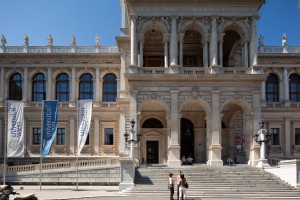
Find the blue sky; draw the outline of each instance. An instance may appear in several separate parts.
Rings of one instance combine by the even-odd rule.
[[[121,16],[120,9],[119,0],[0,0],[1,9],[0,34],[4,34],[7,40],[7,46],[23,45],[23,38],[26,33],[29,38],[29,45],[36,46],[42,46],[47,45],[47,37],[50,33],[54,40],[54,45],[59,46],[70,45],[72,35],[76,35],[77,45],[82,46],[94,45],[95,36],[99,35],[101,39],[100,45],[107,46],[112,46],[116,45],[115,39],[120,33]],[[266,0],[267,2],[260,11],[260,19],[258,22],[258,28],[257,35],[263,34],[265,46],[281,46],[281,37],[285,32],[287,35],[287,45],[294,46],[300,46],[300,9],[297,9],[298,0]]]

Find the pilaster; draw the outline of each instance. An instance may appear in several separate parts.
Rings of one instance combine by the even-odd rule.
[[[170,63],[171,67],[174,66],[178,66],[178,46],[177,29],[176,18],[174,17],[173,16],[172,21],[171,33],[170,46],[170,47],[171,65]]]

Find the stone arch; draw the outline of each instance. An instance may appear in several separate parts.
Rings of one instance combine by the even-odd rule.
[[[99,78],[103,80],[104,77],[108,74],[114,74],[117,78],[118,80],[119,78],[119,73],[114,70],[106,70],[102,72],[101,73]]]
[[[188,99],[183,102],[179,108],[179,112],[183,112],[182,111],[185,105],[186,106],[188,104],[193,104],[197,103],[196,104],[201,106],[204,110],[206,114],[207,115],[211,115],[211,108],[209,104],[203,99],[199,98],[195,99]]]
[[[159,103],[159,104],[164,111],[166,111],[166,114],[169,114],[170,112],[170,108],[167,103],[159,98],[151,98],[153,99],[148,99],[144,100],[141,104],[138,105],[138,109],[137,109],[139,113],[140,111],[140,114],[145,106],[146,105],[148,104]]]
[[[163,117],[155,115],[154,116],[149,114],[148,114],[144,116],[143,117],[140,122],[141,124],[141,128],[145,121],[147,121],[149,119],[153,118],[161,122],[163,126],[163,128],[166,128],[167,126],[166,118],[165,120]]]
[[[252,109],[249,103],[245,100],[241,98],[232,98],[234,99],[229,99],[222,104],[220,111],[222,111],[223,110],[225,106],[231,103],[237,105],[243,109],[243,110],[246,114],[250,114],[253,113]]]
[[[88,74],[92,75],[94,81],[95,77],[95,75],[92,70],[80,70],[80,72],[79,70],[77,74],[76,72],[76,79],[80,79],[80,77],[84,74]]]
[[[168,29],[164,23],[160,21],[148,20],[150,21],[145,22],[142,26],[141,31],[140,29],[140,33],[145,33],[150,30],[153,29],[158,29],[163,33],[167,33],[169,32]]]
[[[228,21],[218,27],[220,28],[218,29],[220,33],[225,32],[227,30],[232,30],[236,31],[241,37],[245,34],[250,32],[249,31],[241,21]]]
[[[71,74],[68,70],[62,69],[58,70],[56,70],[52,75],[52,79],[56,80],[57,76],[63,73],[67,74],[69,76],[69,80],[71,80]]]
[[[8,71],[5,75],[5,80],[9,80],[12,75],[16,73],[19,73],[22,77],[22,78],[24,82],[24,78],[23,71],[19,70],[12,70]]]
[[[179,32],[184,32],[189,29],[192,29],[198,31],[202,36],[202,37],[209,32],[208,31],[208,30],[206,26],[202,23],[198,22],[189,21],[185,23],[184,23],[180,29],[179,28]]]
[[[47,74],[45,70],[34,70],[30,72],[28,77],[31,81],[32,79],[36,74],[41,73],[45,76],[45,80],[47,80],[48,79]]]

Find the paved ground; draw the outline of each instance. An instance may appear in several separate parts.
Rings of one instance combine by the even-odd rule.
[[[25,190],[18,190],[21,186],[15,185],[17,186],[13,186],[15,190],[21,194],[19,195],[24,195],[30,193],[35,193],[39,200],[56,200],[77,199],[100,200],[119,200],[117,199],[126,200],[152,200],[156,199],[161,200],[168,200],[168,198],[144,197],[138,196],[140,197],[131,197],[123,196],[123,194],[118,191],[119,186],[79,186],[77,191],[76,186],[42,186],[40,191],[40,186],[31,186],[27,185],[23,186]],[[223,197],[225,198],[196,198],[193,199],[191,198],[187,200],[228,200],[233,198],[229,198]],[[252,199],[240,197],[234,199],[248,200]],[[288,199],[300,199],[298,198],[280,198],[280,200]],[[10,200],[17,196],[12,194]],[[270,200],[279,200],[275,198],[267,198]],[[256,199],[254,200],[266,200],[266,198]],[[176,193],[174,196],[175,197]]]

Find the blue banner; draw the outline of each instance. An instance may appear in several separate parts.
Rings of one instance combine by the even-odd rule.
[[[55,139],[57,131],[57,126],[58,106],[58,101],[44,101],[43,104],[44,124],[43,128],[42,147],[42,157],[49,155],[50,150]]]

